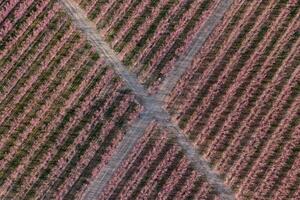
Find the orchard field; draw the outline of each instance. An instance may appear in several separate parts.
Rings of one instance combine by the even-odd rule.
[[[211,200],[228,199],[295,200],[300,198],[300,0],[81,0],[0,0],[0,199],[99,199],[120,199]],[[181,66],[184,70],[182,74],[176,72]],[[175,77],[169,84],[168,77]],[[224,1],[228,1],[229,7],[225,7]],[[170,90],[163,90],[166,85]],[[163,91],[165,96],[158,96]]]
[[[299,154],[300,136],[299,122],[300,118],[300,38],[299,1],[236,1],[228,11],[219,25],[214,30],[199,53],[194,59],[192,65],[179,82],[168,98],[167,108],[172,115],[173,119],[196,146],[200,152],[224,178],[226,184],[236,191],[236,197],[243,199],[296,199],[299,194],[300,173],[298,169],[300,156]]]
[[[58,198],[73,199],[78,196],[95,173],[99,171],[108,160],[125,133],[125,129],[129,122],[136,118],[141,107],[136,102],[133,96],[118,77],[72,24],[72,23],[55,0],[19,1],[7,14],[2,12],[1,33],[1,72],[0,83],[1,87],[0,124],[0,188],[1,198],[12,199],[36,199],[53,197]]]

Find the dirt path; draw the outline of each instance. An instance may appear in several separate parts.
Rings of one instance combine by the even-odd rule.
[[[232,192],[229,188],[225,186],[217,174],[210,169],[208,163],[203,159],[199,155],[192,144],[187,139],[178,127],[170,121],[170,114],[163,109],[162,101],[162,96],[150,96],[147,91],[139,82],[135,74],[129,72],[106,42],[101,38],[97,31],[95,26],[86,16],[84,12],[76,3],[71,0],[61,0],[62,3],[66,11],[71,17],[74,23],[83,33],[100,54],[105,58],[107,63],[110,64],[136,96],[140,104],[144,107],[144,111],[140,115],[139,119],[131,127],[126,135],[118,147],[107,166],[101,171],[87,189],[84,194],[82,199],[86,200],[97,199],[104,187],[109,181],[124,159],[128,156],[134,145],[143,134],[148,125],[154,120],[160,123],[161,127],[167,128],[177,140],[190,160],[198,171],[206,176],[209,183],[214,186],[216,190],[223,199],[234,199]],[[171,73],[174,74],[165,80],[173,79],[176,81],[170,81],[170,84],[164,84],[164,91],[170,91],[175,86],[176,82],[180,77],[188,66],[190,62],[190,58],[197,52],[213,28],[209,24],[204,26],[209,28],[204,30],[203,35],[198,33],[198,37],[200,37],[187,55],[190,56],[188,60],[178,61],[180,62],[184,62],[183,70],[176,69]],[[221,7],[219,9],[223,11],[223,14],[227,7],[222,10]],[[182,68],[179,62],[179,64],[177,68]],[[219,12],[216,16],[222,16]]]
[[[202,46],[211,33],[220,21],[226,11],[230,6],[233,2],[233,0],[221,0],[217,7],[212,14],[203,25],[197,34],[189,49],[187,53],[181,56],[176,63],[174,68],[169,72],[167,76],[164,80],[159,89],[157,97],[161,100],[162,100],[169,94],[181,77],[191,64],[192,61],[194,57]]]

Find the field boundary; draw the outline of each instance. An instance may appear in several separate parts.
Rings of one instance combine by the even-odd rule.
[[[105,186],[111,178],[122,162],[128,156],[129,152],[133,149],[134,145],[143,134],[148,125],[154,120],[157,120],[161,127],[167,128],[171,132],[171,136],[176,138],[176,139],[191,162],[199,173],[205,176],[210,185],[211,184],[222,199],[234,199],[233,193],[223,182],[215,172],[211,170],[207,162],[199,155],[194,147],[188,140],[176,124],[171,122],[169,113],[163,109],[162,103],[166,93],[172,90],[178,80],[188,67],[192,58],[202,46],[204,42],[230,5],[233,0],[222,1],[215,11],[204,25],[204,28],[198,33],[194,44],[186,55],[188,57],[182,57],[176,65],[181,67],[176,67],[164,81],[162,87],[159,91],[158,95],[150,95],[147,91],[139,82],[136,75],[128,71],[118,58],[115,53],[104,40],[100,37],[95,26],[86,16],[83,10],[73,0],[60,0],[63,6],[72,19],[76,27],[82,31],[89,41],[95,48],[101,56],[105,58],[107,64],[113,68],[126,84],[128,88],[132,90],[138,101],[144,108],[140,115],[139,119],[131,126],[112,158],[105,168],[101,171],[87,189],[83,195],[83,199],[97,199]]]

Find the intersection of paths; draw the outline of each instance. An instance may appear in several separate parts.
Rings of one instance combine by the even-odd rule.
[[[87,200],[97,199],[107,183],[112,177],[114,173],[129,154],[140,137],[144,134],[145,130],[152,121],[156,120],[162,128],[166,128],[177,141],[195,168],[201,174],[205,175],[208,181],[216,190],[222,199],[234,199],[233,193],[223,182],[215,172],[211,170],[207,162],[197,153],[196,149],[188,140],[175,123],[171,122],[169,113],[163,109],[163,99],[168,95],[182,75],[191,64],[192,59],[199,50],[211,32],[221,19],[224,14],[231,4],[233,0],[221,0],[217,7],[198,33],[194,40],[192,45],[187,53],[179,59],[174,68],[168,75],[162,84],[157,95],[150,95],[147,91],[139,82],[135,74],[132,73],[124,66],[115,53],[109,46],[100,36],[95,26],[87,17],[83,10],[77,4],[71,0],[60,0],[63,6],[72,19],[75,26],[82,31],[89,41],[96,49],[98,52],[122,79],[135,95],[138,101],[144,108],[136,122],[130,127],[125,136],[117,148],[115,153],[109,162],[93,180],[83,195],[82,199]]]

